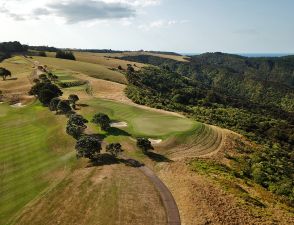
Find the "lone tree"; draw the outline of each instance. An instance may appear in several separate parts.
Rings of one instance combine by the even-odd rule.
[[[72,105],[73,109],[76,109],[76,102],[79,101],[79,97],[75,94],[70,94],[68,98],[68,99]]]
[[[6,81],[7,76],[10,76],[11,78],[11,72],[8,70],[2,67],[0,67],[0,75],[4,81],[5,79]]]
[[[149,150],[153,150],[154,149],[151,143],[148,139],[144,138],[137,138],[137,147],[141,149],[145,155],[146,154],[147,154]]]
[[[120,143],[112,143],[106,146],[106,152],[109,152],[113,157],[117,157],[120,152],[121,154],[122,150],[123,152],[122,147]]]
[[[77,155],[77,158],[81,158],[82,157],[87,158],[92,160],[98,158],[98,157],[100,154],[102,147],[101,149],[101,145],[100,140],[94,137],[90,136],[83,136],[78,139],[78,140],[75,147]]]
[[[111,122],[109,117],[108,116],[108,115],[101,113],[97,113],[99,114],[95,114],[92,120],[93,123],[98,124],[99,124],[102,130],[107,131],[110,127],[110,122]]]
[[[63,114],[68,114],[72,110],[68,101],[66,100],[62,100],[58,103],[57,108],[57,112]]]

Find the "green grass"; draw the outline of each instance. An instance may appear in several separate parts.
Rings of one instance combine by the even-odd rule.
[[[119,72],[113,71],[104,66],[96,64],[84,62],[68,60],[54,58],[46,57],[34,57],[34,60],[36,60],[40,62],[45,65],[58,69],[64,69],[81,73],[96,78],[125,84],[127,82],[125,76]]]
[[[99,112],[106,113],[112,120],[123,121],[128,123],[128,128],[121,128],[128,133],[136,137],[140,136],[165,139],[172,136],[176,136],[193,130],[201,124],[186,118],[182,118],[171,115],[164,114],[157,112],[147,110],[137,107],[111,101],[107,100],[96,99],[86,102],[90,106],[85,109],[85,115],[88,119],[92,118],[94,114]]]
[[[0,112],[6,112],[6,115],[2,114],[0,125],[0,141],[1,145],[0,152],[0,224],[5,224],[10,219],[49,185],[49,180],[43,177],[59,167],[66,165],[70,156],[66,154],[67,147],[72,145],[71,140],[63,135],[59,134],[62,125],[58,124],[53,115],[45,108],[35,105],[19,109],[14,109],[5,104],[0,104]],[[64,145],[66,148],[58,153],[52,149],[58,149],[59,145]]]

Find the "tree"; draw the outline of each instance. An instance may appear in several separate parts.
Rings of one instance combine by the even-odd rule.
[[[7,76],[10,76],[11,78],[11,72],[8,70],[2,67],[0,67],[0,76],[4,79],[2,80],[6,80]]]
[[[57,50],[56,57],[57,58],[59,58],[71,60],[76,60],[74,54],[70,51],[65,51],[59,50],[58,52]]]
[[[39,74],[39,78],[42,82],[46,83],[44,82],[49,82],[49,80],[46,74],[41,74],[40,76]]]
[[[43,105],[48,106],[53,98],[57,97],[56,96],[54,92],[48,89],[42,89],[39,93],[38,98],[39,100]]]
[[[80,115],[74,114],[72,115],[70,115],[69,120],[68,119],[66,130],[67,134],[68,134],[72,136],[76,139],[78,139],[82,134],[87,127],[85,124],[86,123],[88,123],[88,120],[87,120]]]
[[[76,95],[74,94],[70,94],[72,95],[69,95],[68,99],[72,105],[74,110],[75,108],[76,110],[76,103],[79,99],[80,98]]]
[[[43,57],[47,57],[47,56],[46,52],[42,51],[40,51],[39,53],[38,51],[38,56]]]
[[[120,64],[118,67],[119,70],[123,70],[122,66]]]
[[[109,152],[112,156],[117,157],[120,152],[121,154],[122,150],[123,152],[122,147],[120,143],[112,143],[106,146],[106,152]]]
[[[58,98],[54,98],[50,101],[49,108],[51,111],[57,111],[57,107],[59,103],[61,100]]]
[[[95,114],[92,120],[93,123],[98,124],[99,124],[102,130],[107,131],[110,127],[110,122],[111,122],[109,117],[108,116],[108,115],[101,113],[97,113],[99,114]]]
[[[88,123],[88,120],[83,117],[83,116],[75,114],[74,114],[70,116],[68,122],[68,124],[71,124],[82,127],[86,127],[85,124],[86,123]]]
[[[82,127],[78,126],[77,126],[73,124],[68,123],[66,127],[66,133],[76,139],[80,138],[83,133],[84,129]]]
[[[36,85],[36,83],[40,83],[41,81],[39,79],[35,78],[34,80],[33,78],[33,81]]]
[[[75,148],[77,153],[77,157],[80,158],[82,157],[87,158],[92,160],[98,157],[102,148],[101,149],[101,145],[100,140],[94,137],[85,135],[85,136],[80,137],[77,142]]]
[[[60,113],[67,114],[72,110],[68,101],[64,100],[62,100],[58,103],[57,107],[57,111]]]
[[[138,147],[142,150],[144,154],[147,154],[149,150],[153,150],[154,149],[149,140],[145,138],[137,138],[137,147]]]
[[[135,70],[131,64],[126,65],[128,66],[127,69],[127,73],[130,74],[134,73],[135,71]]]
[[[48,75],[49,80],[55,82],[58,80],[58,76],[56,75],[51,72],[49,72]]]
[[[50,83],[46,83],[40,82],[42,83],[37,83],[33,86],[32,87],[30,91],[29,92],[30,95],[33,95],[38,96],[40,92],[42,89],[46,89],[51,90],[56,96],[54,97],[58,97],[62,95],[63,93],[57,85],[56,87],[56,85],[49,82]]]

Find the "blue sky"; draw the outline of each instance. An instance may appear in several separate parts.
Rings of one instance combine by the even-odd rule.
[[[294,0],[288,0],[42,0],[0,0],[0,28],[7,31],[0,34],[0,41],[18,40],[24,43],[34,45],[46,45],[62,47],[89,48],[131,50],[153,50],[172,51],[188,53],[197,53],[218,51],[236,53],[294,53]]]

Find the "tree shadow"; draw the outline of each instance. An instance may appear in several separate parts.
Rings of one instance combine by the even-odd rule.
[[[174,162],[165,156],[157,153],[153,152],[149,152],[145,154],[147,155],[145,156],[147,156],[152,160],[156,162]]]
[[[89,136],[99,139],[101,141],[102,141],[108,136],[105,134],[98,134],[94,133],[96,134],[87,134],[87,136]]]
[[[144,164],[138,161],[133,159],[129,159],[119,158],[113,156],[107,153],[105,153],[100,155],[95,159],[91,159],[86,167],[88,168],[91,167],[97,167],[107,165],[124,164],[127,166],[133,167],[136,168],[144,166]]]
[[[87,104],[79,103],[81,104],[76,104],[76,106],[83,107],[89,107],[89,105]]]
[[[17,78],[14,77],[10,78],[6,78],[6,81],[13,81],[19,79]]]
[[[107,165],[119,164],[120,162],[121,161],[117,158],[109,154],[105,153],[103,154],[101,154],[98,158],[94,159],[91,159],[88,165],[86,166],[89,167],[95,167]]]
[[[128,136],[126,137],[132,136],[127,132],[125,131],[115,127],[111,127],[107,130],[108,134],[108,135],[117,136]]]

